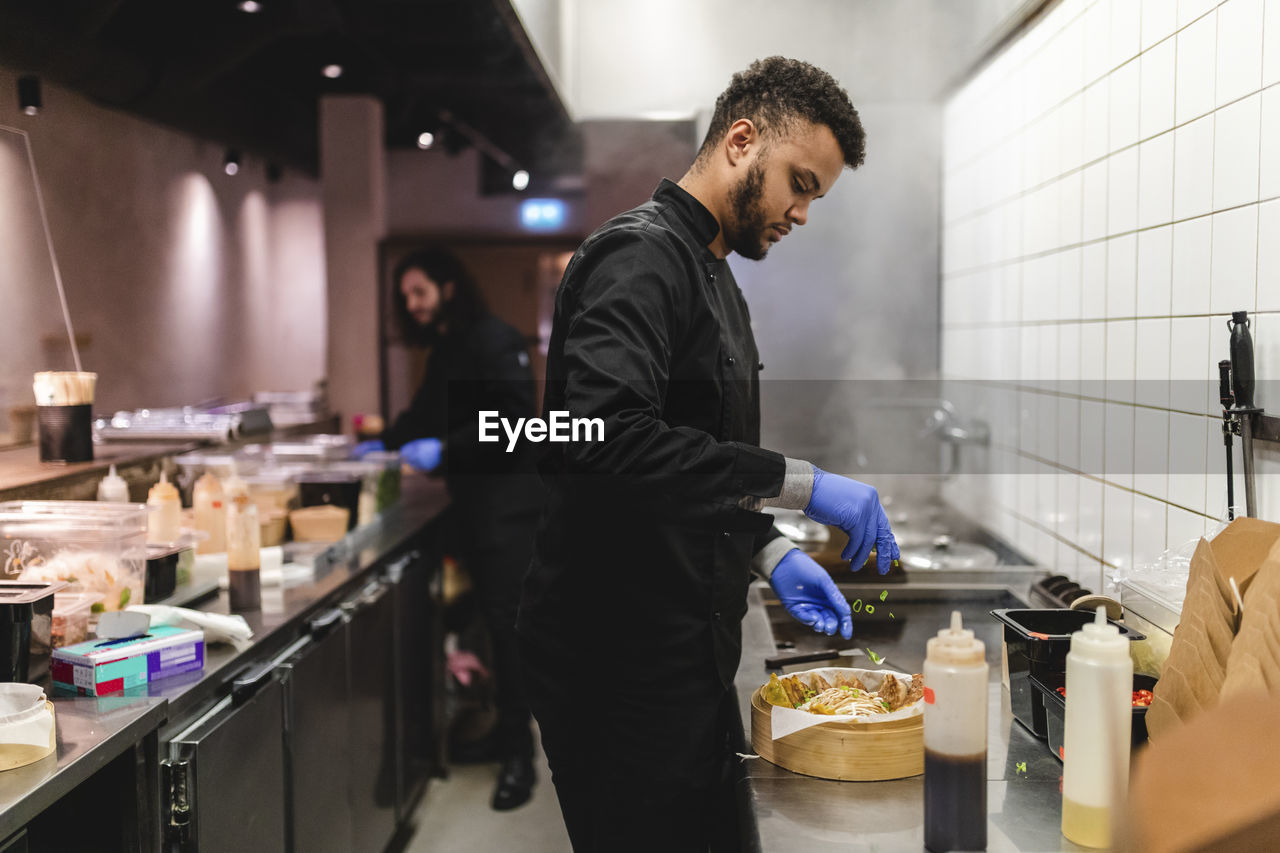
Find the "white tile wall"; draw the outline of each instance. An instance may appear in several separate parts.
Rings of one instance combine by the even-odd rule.
[[[1266,0],[1264,8],[1263,43],[1262,85],[1267,86],[1280,81],[1280,11],[1277,11],[1275,0]]]
[[[1256,93],[1218,110],[1216,117],[1214,142],[1213,207],[1218,210],[1259,200],[1258,195],[1261,95]]]
[[[1213,168],[1214,116],[1211,114],[1180,127],[1175,131],[1174,192],[1174,219],[1179,220],[1211,212],[1214,175]]]
[[[1280,196],[1280,87],[1273,87],[1263,91],[1261,96],[1260,125],[1261,142],[1260,150],[1259,198],[1270,199]],[[1276,8],[1275,17],[1280,18],[1280,8]]]
[[[1211,12],[1178,33],[1176,40],[1175,120],[1180,125],[1212,110],[1214,106],[1216,51],[1216,14]]]
[[[1257,245],[1258,211],[1256,204],[1219,213],[1213,215],[1213,228],[1211,274],[1211,313],[1228,314],[1236,310],[1254,311],[1257,285]]]
[[[1261,83],[1263,26],[1263,0],[1226,0],[1218,9],[1216,84],[1216,96],[1218,107],[1259,90]]]
[[[1245,308],[1253,315],[1259,381],[1280,381],[1280,0],[1069,0],[1058,5],[952,98],[945,111],[943,311],[943,372],[980,379],[995,413],[1007,398],[1014,414],[993,425],[992,472],[951,483],[946,494],[959,506],[981,507],[983,521],[1030,556],[1099,589],[1103,571],[1153,560],[1166,548],[1200,536],[1225,512],[1225,467],[1215,362],[1227,356],[1228,312]],[[1280,522],[1280,451],[1260,444],[1258,492],[1263,516]],[[1238,505],[1244,501],[1238,440],[1235,444]]]

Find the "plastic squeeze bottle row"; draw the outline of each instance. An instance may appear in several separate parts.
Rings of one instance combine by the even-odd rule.
[[[1085,847],[1110,847],[1113,843],[1117,810],[1121,808],[1127,791],[1131,738],[1133,670],[1129,641],[1107,620],[1104,607],[1098,607],[1096,619],[1073,634],[1066,662],[1066,702],[1063,750],[1062,834],[1068,839]]]
[[[962,625],[961,613],[953,610],[950,628],[939,631],[937,636],[929,640],[923,669],[925,770],[924,787],[924,838],[926,848],[932,852],[985,850],[987,822],[987,746],[988,668],[984,644]]]

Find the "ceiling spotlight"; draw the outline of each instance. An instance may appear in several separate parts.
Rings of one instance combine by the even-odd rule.
[[[336,79],[342,76],[344,69],[340,64],[326,64],[322,70],[323,75],[329,79]]]
[[[35,76],[23,76],[18,79],[18,100],[21,111],[28,116],[33,116],[37,114],[42,106],[41,88],[39,78]]]
[[[227,175],[232,176],[236,175],[240,169],[241,156],[239,151],[235,149],[228,149],[224,162],[224,170]]]
[[[521,169],[516,171],[512,177],[512,187],[518,191],[523,191],[528,187],[530,179],[529,173],[525,170]]]
[[[263,5],[255,0],[242,0],[237,4],[237,8],[241,11],[249,14],[253,14],[261,11]]]
[[[425,150],[431,149],[435,142],[435,135],[431,132],[427,131],[419,134],[417,138],[417,145],[420,149]]]

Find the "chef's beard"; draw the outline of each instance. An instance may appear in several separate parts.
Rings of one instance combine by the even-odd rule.
[[[746,258],[753,260],[762,260],[766,255],[770,245],[762,238],[767,226],[767,217],[761,202],[763,193],[764,173],[763,162],[759,158],[749,167],[748,172],[738,184],[731,189],[729,198],[731,211],[731,221],[724,226],[726,244],[729,249]]]

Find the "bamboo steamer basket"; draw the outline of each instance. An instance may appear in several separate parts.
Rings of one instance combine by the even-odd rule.
[[[797,731],[776,740],[771,737],[771,705],[765,700],[763,685],[751,695],[752,746],[756,754],[776,765],[799,774],[841,781],[880,781],[921,775],[924,769],[923,714],[899,720],[861,722],[847,721],[823,723]]]

